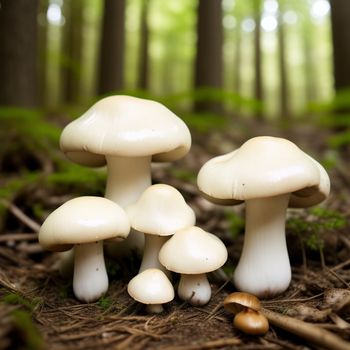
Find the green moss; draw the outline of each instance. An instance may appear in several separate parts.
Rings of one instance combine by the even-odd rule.
[[[175,168],[171,168],[170,171],[171,176],[175,177],[180,180],[188,182],[196,183],[196,174],[192,171],[188,169]]]
[[[344,215],[339,212],[330,210],[322,207],[315,207],[308,210],[305,217],[294,217],[289,219],[286,226],[288,231],[299,236],[309,249],[314,250],[322,250],[324,246],[323,235],[328,232],[332,232],[346,228],[347,221]]]
[[[30,311],[32,311],[43,301],[39,298],[37,298],[30,300],[29,300],[18,293],[6,293],[1,299],[2,302],[7,304],[24,306],[23,307]]]
[[[239,215],[232,211],[227,211],[226,213],[225,211],[225,216],[230,225],[230,231],[233,239],[235,239],[240,233],[244,232],[245,222],[245,220]]]
[[[72,283],[71,281],[67,281],[67,282],[64,283],[64,282],[60,284],[58,291],[58,295],[60,299],[65,299],[71,296],[73,296],[72,293]]]
[[[97,304],[102,310],[106,310],[110,308],[112,306],[113,302],[111,298],[107,297],[102,297],[98,300]]]

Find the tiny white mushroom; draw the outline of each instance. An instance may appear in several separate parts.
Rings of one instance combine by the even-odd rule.
[[[126,208],[126,211],[130,219],[131,227],[137,231],[145,233],[145,245],[143,257],[139,273],[149,268],[157,268],[168,274],[168,271],[159,262],[158,257],[159,251],[168,238],[177,231],[183,228],[194,225],[196,220],[194,212],[191,207],[187,204],[179,191],[171,186],[163,184],[157,184],[150,187],[144,192],[136,203]]]
[[[73,288],[75,296],[80,300],[86,302],[90,302],[98,299],[108,290],[108,278],[105,265],[103,253],[103,240],[107,240],[116,238],[125,239],[129,233],[130,229],[129,219],[123,209],[113,202],[105,198],[89,196],[83,196],[68,201],[51,213],[44,222],[39,231],[39,242],[43,247],[53,251],[64,251],[74,247],[74,265]]]
[[[127,289],[130,296],[134,299],[139,302],[147,305],[147,311],[151,313],[159,313],[163,311],[162,304],[169,302],[174,299],[174,291],[173,287],[171,283],[167,277],[161,270],[153,268],[145,270],[137,275],[128,283],[128,287]]]
[[[178,290],[179,297],[193,305],[203,305],[209,302],[211,295],[211,288],[207,279],[206,274],[219,268],[227,261],[227,251],[225,246],[218,237],[205,231],[198,227],[192,226],[178,231],[164,244],[159,253],[159,261],[169,270],[181,274]]]
[[[208,200],[218,204],[227,205],[233,205],[246,201],[246,228],[244,244],[240,260],[234,274],[234,283],[238,289],[262,297],[271,297],[282,292],[288,288],[291,278],[291,271],[285,236],[285,218],[287,206],[306,207],[314,205],[322,201],[328,196],[330,189],[330,181],[326,172],[319,163],[306,154],[293,143],[285,139],[265,136],[253,138],[244,143],[239,149],[228,154],[210,159],[199,171],[197,182],[200,190]]]
[[[60,140],[60,147],[67,157],[78,164],[90,166],[101,166],[107,164],[107,181],[105,197],[124,207],[135,202],[147,187],[151,186],[151,161],[171,161],[181,158],[189,151],[191,143],[191,135],[185,123],[172,112],[160,103],[154,101],[127,96],[108,96],[95,104],[79,118],[73,121],[64,128]],[[131,249],[136,249],[141,253],[143,246],[143,236],[137,232],[131,231],[129,238],[115,248],[122,254]]]

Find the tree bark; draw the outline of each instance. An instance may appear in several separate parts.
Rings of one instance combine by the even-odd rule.
[[[240,75],[241,65],[242,44],[241,35],[242,37],[241,28],[241,23],[239,20],[235,33],[235,43],[234,64],[234,71],[233,88],[235,93],[240,94],[241,92],[241,73]]]
[[[263,100],[262,76],[261,47],[261,28],[260,24],[261,20],[261,0],[254,0],[254,14],[256,26],[255,25],[254,42],[254,59],[255,77],[254,92],[254,96],[257,101],[262,102]],[[258,119],[262,119],[262,109],[259,108],[256,112],[256,116]]]
[[[199,0],[197,11],[197,42],[195,64],[195,72],[194,85],[195,89],[208,88],[215,88],[220,89],[223,85],[223,76],[222,78],[223,66],[222,48],[223,40],[222,15],[222,4],[221,0]],[[197,101],[195,104],[195,112],[203,112],[222,113],[222,106],[221,102],[205,100],[207,101]]]
[[[105,94],[117,90],[123,89],[124,85],[124,60],[125,38],[125,0],[104,0],[104,11],[102,29],[102,35],[101,39],[99,73],[98,90],[98,94]]]
[[[66,21],[64,26],[63,47],[63,60],[62,64],[63,68],[63,98],[66,103],[74,103],[78,101],[80,88],[80,80],[82,60],[82,44],[83,12],[83,3],[79,0],[72,1],[66,2],[63,8]]]
[[[314,53],[313,42],[314,42],[313,38],[314,34],[313,35],[312,27],[309,22],[308,17],[303,26],[303,36],[302,34],[304,56],[305,62],[304,67],[305,76],[306,102],[314,102],[317,98],[317,83],[314,68],[313,51]]]
[[[137,85],[138,89],[143,90],[147,90],[149,87],[149,52],[148,54],[149,46],[149,37],[148,18],[149,6],[150,0],[143,0],[142,3],[140,22],[140,38],[138,70],[138,80]]]
[[[333,53],[334,75],[334,83],[336,91],[338,91],[350,87],[350,44],[350,28],[349,24],[350,18],[350,2],[342,0],[330,0],[331,8],[331,20],[333,44]]]
[[[279,62],[280,84],[280,107],[281,119],[290,119],[290,113],[288,99],[288,81],[286,59],[286,55],[285,34],[285,30],[282,18],[283,14],[283,9],[281,9],[279,16],[279,21],[277,33],[278,35],[278,43],[279,51],[278,56]],[[279,2],[279,3],[281,7],[281,2]]]
[[[0,105],[14,105],[22,107],[34,107],[38,105],[37,90],[37,24],[38,0],[2,0],[0,4]]]
[[[46,106],[48,100],[47,93],[48,89],[47,82],[47,57],[48,59],[47,50],[48,52],[47,45],[48,44],[47,37],[48,22],[46,16],[48,8],[48,0],[41,0],[39,6],[39,18],[38,41],[38,59],[39,63],[38,72],[38,88],[39,94],[38,92],[39,97],[40,105]]]

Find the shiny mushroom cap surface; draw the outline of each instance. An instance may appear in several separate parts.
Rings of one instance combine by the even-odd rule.
[[[97,242],[102,240],[119,239],[125,239],[128,235],[130,231],[130,225],[129,220],[125,212],[119,205],[108,199],[100,197],[88,196],[84,196],[69,200],[54,211],[46,218],[39,231],[39,243],[45,248],[54,251],[64,251],[69,249],[76,244],[80,244]]]
[[[246,141],[241,147],[227,154],[213,158],[203,165],[198,174],[197,182],[200,190],[207,199],[215,203],[225,205],[239,204],[243,201],[256,198],[266,198],[291,193],[289,205],[296,207],[306,207],[314,205],[322,201],[328,196],[330,189],[330,183],[328,175],[322,166],[293,143],[286,139],[268,136],[259,136]]]
[[[162,184],[155,184],[146,189],[137,202],[127,207],[126,211],[130,219],[131,225],[135,230],[148,234],[154,235],[165,236],[173,235],[177,231],[183,228],[194,225],[196,220],[194,212],[191,207],[187,204],[179,191],[170,185]]]
[[[104,98],[96,103],[80,117],[74,120],[65,127],[60,138],[60,147],[69,159],[81,165],[94,166],[102,166],[106,163],[105,155],[115,156],[136,157],[152,156],[154,161],[171,161],[181,158],[189,151],[191,144],[191,136],[189,130],[183,121],[162,104],[151,100],[122,95],[117,95]]]

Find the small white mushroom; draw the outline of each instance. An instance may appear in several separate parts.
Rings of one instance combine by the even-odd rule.
[[[131,227],[137,231],[145,233],[145,245],[143,257],[139,273],[149,268],[158,268],[168,275],[168,271],[159,262],[158,257],[159,251],[164,243],[177,231],[183,228],[194,225],[196,220],[194,212],[187,204],[180,192],[171,186],[163,184],[157,184],[150,187],[144,192],[136,203],[126,208],[126,211],[129,216]]]
[[[91,302],[100,298],[108,290],[108,278],[105,265],[103,251],[103,241],[116,238],[120,239],[124,239],[128,236],[130,229],[129,219],[123,209],[113,202],[107,199],[98,197],[86,196],[76,198],[68,201],[51,213],[44,222],[39,231],[39,242],[43,247],[53,251],[64,251],[70,249],[74,246],[74,265],[73,288],[75,296],[80,300],[86,302]]]
[[[171,283],[167,277],[161,270],[153,268],[145,270],[137,275],[128,283],[128,287],[127,289],[130,296],[134,299],[139,302],[147,305],[147,311],[151,313],[161,313],[163,310],[162,304],[169,302],[174,299],[174,291],[173,287]]]
[[[330,181],[326,172],[320,164],[302,151],[293,143],[285,139],[265,136],[261,136],[248,140],[238,149],[228,154],[211,159],[200,169],[197,180],[199,189],[207,199],[215,203],[225,205],[233,205],[246,201],[246,228],[244,244],[240,260],[234,274],[234,283],[238,289],[262,297],[271,297],[282,292],[288,288],[291,278],[291,271],[285,236],[285,219],[287,207],[306,207],[314,205],[322,201],[328,196],[330,189]]]
[[[107,164],[107,181],[105,197],[124,207],[134,203],[139,197],[151,184],[151,161],[171,161],[181,158],[189,151],[191,143],[191,135],[185,123],[172,112],[160,103],[154,101],[121,95],[106,97],[95,104],[79,118],[73,121],[64,128],[60,140],[60,147],[69,159],[81,165],[94,166],[101,166]],[[117,249],[121,255],[131,249],[137,249],[140,253],[143,248],[143,236],[132,230],[129,236]]]
[[[206,274],[219,268],[227,261],[227,251],[225,246],[218,237],[205,231],[198,227],[192,226],[178,231],[164,244],[159,253],[159,261],[169,270],[181,274],[178,290],[179,297],[193,305],[203,305],[209,302],[211,295],[211,288],[207,279]]]

